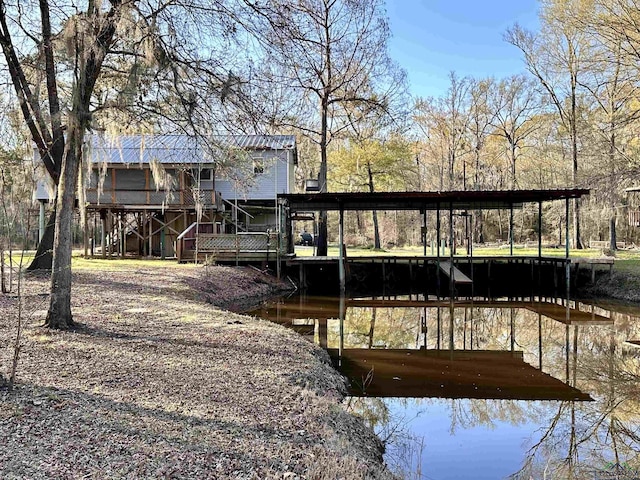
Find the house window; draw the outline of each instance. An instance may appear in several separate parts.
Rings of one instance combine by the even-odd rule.
[[[260,157],[255,157],[257,158],[253,158],[253,166],[254,174],[258,175],[259,174],[264,174],[264,162],[262,158]]]
[[[200,172],[200,180],[204,180],[208,181],[213,180],[213,169],[211,168],[203,168]]]
[[[194,168],[191,172],[191,178],[197,182],[199,177],[201,182],[210,182],[213,178],[213,168]]]

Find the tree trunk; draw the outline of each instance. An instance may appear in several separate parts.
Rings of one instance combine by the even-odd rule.
[[[372,215],[374,230],[374,249],[381,249],[381,244],[380,237],[378,220],[377,211],[373,209]],[[371,168],[371,164],[368,160],[367,162],[368,180],[369,192],[374,194],[374,187],[373,176]]]
[[[576,198],[574,201],[574,223],[573,227],[574,233],[574,244],[576,249],[583,249],[584,247],[581,239],[580,222],[580,199]]]
[[[381,249],[381,244],[380,237],[378,219],[377,212],[378,211],[374,210],[372,211],[372,215],[374,230],[374,248],[377,249]]]
[[[609,160],[611,169],[610,180],[611,189],[610,194],[612,196],[611,201],[610,234],[610,249],[613,251],[617,250],[616,218],[617,217],[616,200],[616,180],[617,182],[615,157],[616,149],[616,132],[615,134],[616,126],[613,117],[610,122],[609,149]],[[613,112],[613,105],[610,110]]]
[[[28,268],[27,271],[31,271],[44,270],[49,271],[52,269],[53,255],[52,256],[55,230],[56,218],[56,211],[55,207],[49,218],[42,238],[39,243],[35,256]]]
[[[514,190],[516,189],[516,183],[517,185],[516,178],[516,145],[512,142],[510,146],[511,162],[511,189]]]
[[[574,189],[578,187],[578,160],[577,129],[577,110],[576,103],[575,82],[572,85],[571,112],[571,119],[570,124],[572,148],[573,184]],[[581,240],[580,223],[580,198],[574,198],[574,216],[573,220],[574,240],[575,249],[583,249],[583,245]]]
[[[7,288],[5,276],[5,264],[4,245],[0,242],[0,290],[2,294],[10,293],[8,288]]]
[[[328,193],[327,176],[327,153],[328,131],[328,101],[326,95],[321,100],[321,131],[320,148],[321,162],[319,174],[320,193]],[[327,211],[321,211],[319,215],[318,232],[316,252],[317,256],[327,256],[328,244]]]
[[[454,190],[455,172],[455,163],[456,157],[454,152],[450,152],[449,154],[448,171],[448,180],[449,184],[448,186],[448,190]],[[455,147],[449,147],[453,149]]]
[[[53,250],[53,261],[51,279],[50,303],[45,325],[51,328],[66,329],[74,326],[71,309],[71,288],[72,278],[71,265],[72,243],[72,228],[78,177],[81,156],[84,127],[75,121],[71,120],[68,134],[67,149],[63,162],[58,187],[57,210]]]
[[[373,349],[376,318],[377,309],[374,307],[372,310],[372,317],[370,323],[370,328],[368,336],[368,349]]]
[[[316,245],[316,254],[319,256],[326,256],[328,251],[327,234],[327,212],[322,210],[319,214],[318,229],[318,233]]]
[[[563,237],[562,220],[560,220],[558,226],[558,244],[559,246],[563,244]],[[568,219],[567,220],[568,222]]]
[[[613,208],[612,216],[610,219],[610,249],[613,251],[617,250],[617,245],[616,222],[616,210],[617,209]]]
[[[474,217],[476,225],[476,241],[481,244],[485,244],[484,236],[484,232],[483,211],[479,209]]]

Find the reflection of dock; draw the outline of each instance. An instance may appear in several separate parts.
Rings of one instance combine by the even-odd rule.
[[[527,304],[525,308],[557,321],[564,324],[571,325],[610,325],[614,323],[613,319],[596,314],[593,312],[586,312],[573,308],[569,308],[569,318],[567,321],[567,307],[553,303],[545,302]]]
[[[352,379],[364,379],[372,373],[372,381],[365,389],[367,397],[422,397],[545,400],[592,400],[590,396],[523,362],[523,352],[452,350],[343,349],[341,372]],[[353,384],[351,395],[363,396],[361,386]],[[331,357],[337,357],[339,350],[329,350]]]
[[[568,308],[569,317],[567,321],[567,307],[559,304],[548,302],[494,301],[482,301],[458,300],[453,303],[454,308],[522,308],[552,319],[564,324],[573,325],[613,325],[613,319],[591,312],[586,312],[576,308]],[[408,300],[381,300],[355,299],[347,301],[347,306],[362,308],[385,308],[404,307],[425,308],[450,307],[450,300],[432,300],[428,301]]]

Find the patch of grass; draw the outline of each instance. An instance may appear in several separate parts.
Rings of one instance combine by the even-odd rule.
[[[394,255],[392,256],[421,256],[425,253],[422,245],[414,246],[395,247],[388,249],[374,249],[358,247],[347,247],[347,255],[352,257],[363,256]],[[510,250],[507,245],[500,248],[496,247],[487,248],[480,246],[474,246],[473,253],[476,256],[510,256]],[[601,257],[603,252],[599,249],[586,249],[580,250],[570,249],[570,257]],[[538,256],[538,251],[537,247],[527,248],[515,246],[513,252],[514,256]],[[565,252],[564,248],[542,248],[542,256],[565,257]],[[640,263],[640,252],[621,251],[616,254],[617,258],[622,259],[637,259]],[[310,247],[296,246],[295,251],[296,255],[301,256],[310,256],[314,254],[314,247]],[[329,245],[328,250],[328,256],[338,256],[339,252],[337,245]],[[466,247],[458,247],[456,256],[467,256]],[[427,251],[427,256],[436,255],[435,250],[428,246]],[[446,248],[440,256],[449,256],[450,249]]]
[[[614,265],[614,269],[621,272],[628,273],[634,273],[640,275],[640,252],[634,251],[617,251],[616,254],[616,260]]]
[[[109,258],[105,259],[99,258],[85,258],[81,256],[74,256],[72,260],[72,268],[80,270],[126,270],[148,268],[175,268],[186,269],[195,267],[195,264],[180,264],[174,260],[149,259]]]

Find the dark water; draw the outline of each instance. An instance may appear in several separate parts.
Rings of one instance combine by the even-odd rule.
[[[328,350],[336,366],[351,380],[350,408],[367,420],[387,446],[386,461],[394,471],[405,478],[446,479],[545,478],[640,479],[640,348],[632,342],[640,340],[640,309],[626,306],[555,301],[533,303],[501,302],[429,302],[413,297],[351,299],[294,297],[266,305],[253,314],[287,325]]]

